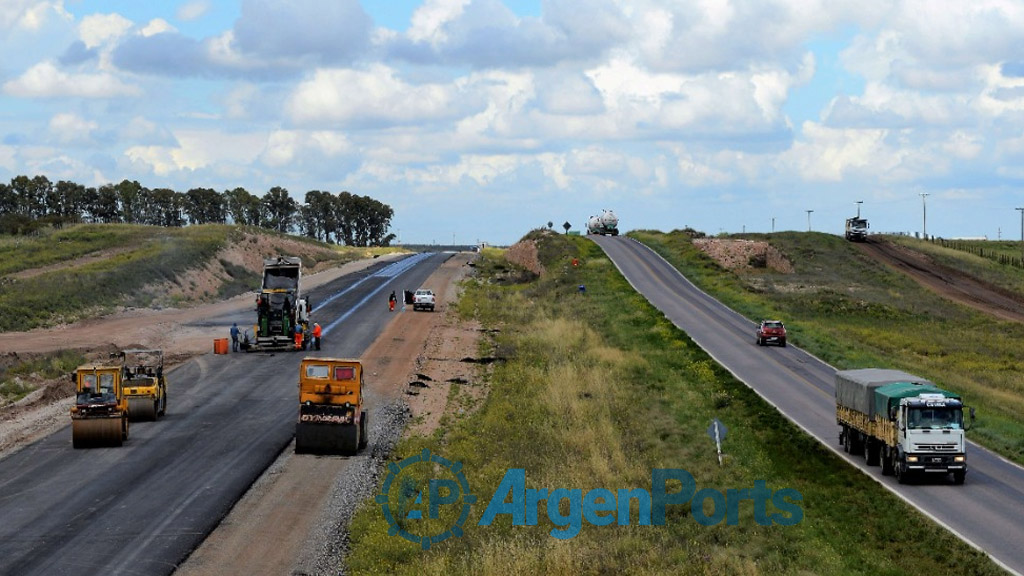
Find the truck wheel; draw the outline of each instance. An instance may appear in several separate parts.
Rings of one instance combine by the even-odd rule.
[[[844,425],[843,430],[841,434],[842,443],[844,452],[849,453],[850,451],[851,435],[849,427]]]
[[[903,465],[894,455],[894,473],[899,484],[907,484],[909,480],[909,471],[905,470]]]
[[[358,448],[360,449],[364,449],[368,446],[367,427],[367,415],[365,411],[361,412],[360,425],[360,436]]]
[[[881,472],[883,476],[889,476],[893,474],[893,462],[888,447],[882,445],[880,458],[881,466]]]
[[[879,445],[874,439],[870,438],[866,440],[865,451],[866,464],[870,466],[877,466],[879,463]]]
[[[953,471],[953,483],[956,485],[964,485],[966,473],[965,469],[960,471]]]

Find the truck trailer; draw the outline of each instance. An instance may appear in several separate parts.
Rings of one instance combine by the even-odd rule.
[[[926,379],[895,369],[868,368],[835,372],[836,417],[840,430],[840,443],[846,452],[865,456],[868,465],[881,465],[883,475],[895,475],[901,485],[914,477],[928,475],[951,475],[955,484],[964,484],[967,471],[965,425],[962,400],[958,394],[940,388]],[[970,419],[974,420],[974,410],[970,408]]]

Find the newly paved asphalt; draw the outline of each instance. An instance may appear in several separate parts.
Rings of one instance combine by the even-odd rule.
[[[969,471],[965,485],[958,486],[936,481],[900,486],[892,476],[882,477],[880,468],[867,466],[863,457],[853,457],[841,451],[835,417],[834,368],[796,347],[758,347],[754,339],[756,325],[701,291],[661,257],[642,244],[626,237],[590,236],[604,251],[631,285],[720,364],[804,430],[887,488],[971,544],[989,554],[991,558],[1011,572],[1024,574],[1024,469],[973,443],[968,446]]]
[[[0,461],[0,574],[18,575],[169,574],[206,537],[255,480],[292,440],[297,412],[297,369],[301,357],[309,352],[204,355],[170,372],[167,417],[153,423],[132,423],[129,440],[120,448],[73,450],[69,426]],[[323,348],[317,355],[357,357],[373,342],[391,316],[386,307],[388,293],[418,288],[451,254],[417,254],[396,262],[377,264],[311,291],[314,318],[325,328]],[[244,326],[252,324],[255,311],[201,321],[211,329],[211,339],[225,336],[232,321]]]

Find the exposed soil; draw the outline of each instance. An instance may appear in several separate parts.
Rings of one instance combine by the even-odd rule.
[[[722,267],[730,270],[754,268],[754,262],[763,268],[768,268],[783,273],[792,273],[794,269],[792,263],[779,251],[768,243],[763,241],[704,238],[692,240],[694,245],[717,262]]]
[[[924,287],[948,299],[970,307],[1003,320],[1024,322],[1024,296],[993,285],[936,262],[924,254],[877,238],[869,238],[868,242],[857,244],[863,253],[907,275]]]

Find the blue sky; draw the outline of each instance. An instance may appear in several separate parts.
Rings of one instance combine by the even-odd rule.
[[[369,195],[395,208],[394,231],[406,242],[514,242],[533,227],[569,221],[579,230],[588,216],[612,208],[624,230],[693,227],[711,234],[792,230],[812,229],[841,234],[843,221],[860,207],[875,231],[921,232],[925,198],[930,235],[1020,239],[1020,206],[1024,206],[1024,59],[1019,50],[1024,31],[1024,1],[627,0],[392,0],[387,2],[239,0],[233,1],[0,0],[0,182],[25,173],[95,186],[130,178],[149,188],[242,187],[257,195],[282,185],[300,202],[310,189]]]

